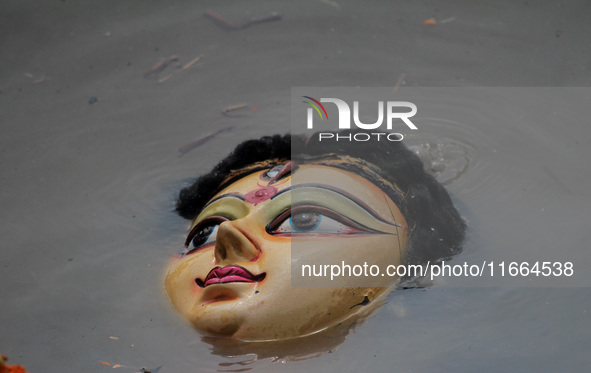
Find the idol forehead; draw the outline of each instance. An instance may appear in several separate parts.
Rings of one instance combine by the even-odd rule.
[[[393,216],[388,198],[382,190],[366,179],[361,176],[348,171],[328,166],[320,165],[305,164],[300,166],[287,177],[269,185],[276,189],[276,193],[280,193],[286,189],[297,190],[301,187],[310,186],[340,191],[353,196],[364,203],[386,221],[392,221]],[[213,197],[210,201],[219,200],[226,197],[244,196],[268,187],[269,180],[262,177],[268,170],[264,170],[247,175],[225,188]],[[258,204],[254,203],[253,207],[272,202],[272,198]]]

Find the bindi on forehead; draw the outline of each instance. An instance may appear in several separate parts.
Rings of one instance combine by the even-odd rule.
[[[251,191],[244,195],[244,201],[251,204],[255,206],[259,203],[263,202],[269,199],[278,193],[278,189],[272,186],[267,186],[261,185],[257,183],[258,188]]]
[[[230,194],[237,196],[244,201],[255,206],[270,199],[279,192],[279,190],[289,185],[288,181],[290,176],[297,171],[298,167],[295,163],[290,161],[286,163],[278,165],[268,170],[262,172],[257,175],[248,176],[234,184],[230,189]],[[256,182],[256,188],[249,190],[255,182]],[[221,198],[228,193],[227,192],[218,197]]]
[[[267,171],[260,174],[259,178],[264,181],[268,182],[266,186],[257,182],[257,188],[250,191],[244,195],[244,200],[249,203],[255,206],[259,203],[266,201],[278,193],[278,189],[271,184],[279,185],[284,183],[288,180],[286,178],[290,176],[297,171],[298,167],[294,162],[290,161],[282,165],[278,165]]]

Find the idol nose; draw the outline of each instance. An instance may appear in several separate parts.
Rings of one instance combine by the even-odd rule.
[[[232,221],[225,221],[219,226],[216,238],[215,251],[214,249],[215,258],[217,263],[225,263],[223,262],[233,263],[241,261],[251,261],[259,256],[259,251],[249,238],[233,225]]]

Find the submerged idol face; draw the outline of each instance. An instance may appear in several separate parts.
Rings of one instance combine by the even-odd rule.
[[[408,242],[408,225],[400,210],[384,192],[366,179],[354,173],[323,165],[302,165],[296,171],[290,169],[288,164],[250,174],[228,186],[212,198],[193,222],[186,242],[187,248],[178,259],[170,265],[165,282],[166,290],[175,307],[199,330],[209,335],[224,336],[249,341],[286,339],[313,334],[339,324],[363,311],[365,305],[386,294],[387,287],[292,287],[291,282],[292,261],[324,262],[328,259],[345,257],[352,263],[365,262],[369,265],[385,263],[399,265],[403,260]],[[296,244],[304,249],[292,258],[292,247]],[[391,276],[388,280],[391,286],[397,278]]]

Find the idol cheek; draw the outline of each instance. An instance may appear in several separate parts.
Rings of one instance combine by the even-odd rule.
[[[215,258],[215,250],[213,246],[187,255],[171,265],[165,279],[165,288],[175,308],[184,316],[198,329],[207,334],[222,336],[231,336],[242,324],[246,313],[240,307],[243,301],[252,303],[247,300],[257,294],[257,288],[265,282],[264,278],[259,282],[233,282],[214,284],[204,287],[196,283],[195,278],[206,279],[214,268],[220,267]],[[248,262],[248,271],[253,274],[259,274],[259,280],[263,276],[259,272],[257,267]],[[238,254],[229,251],[226,259]],[[217,275],[224,275],[223,271]]]
[[[201,295],[203,291],[194,281],[196,276],[206,276],[208,271],[215,265],[213,251],[214,249],[212,245],[211,247],[198,252],[183,256],[172,264],[169,268],[165,278],[165,289],[173,304],[178,311],[187,317],[197,307],[198,299]]]

